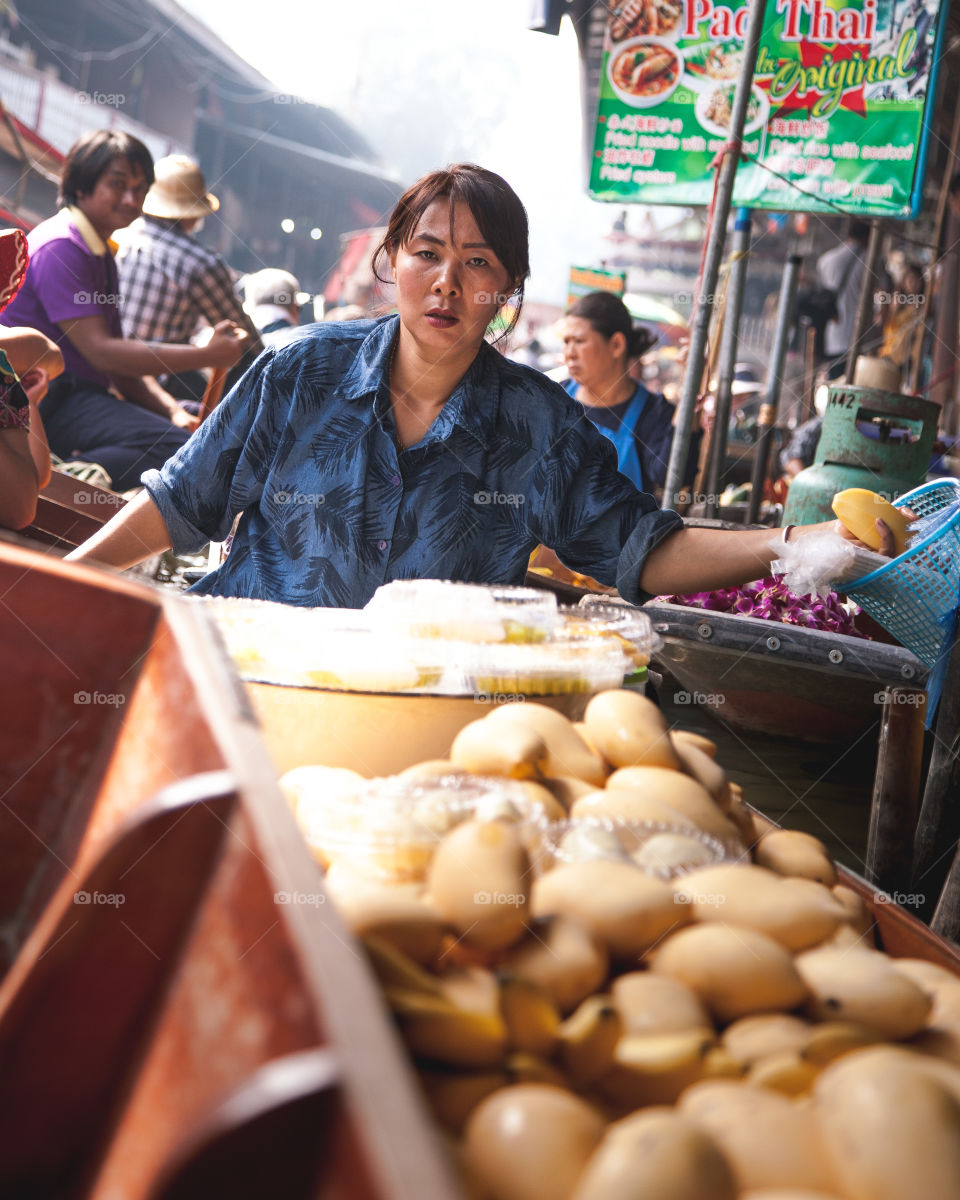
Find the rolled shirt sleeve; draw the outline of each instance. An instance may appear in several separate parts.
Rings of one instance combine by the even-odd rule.
[[[611,442],[597,431],[585,416],[578,414],[553,446],[553,456],[545,457],[539,471],[544,501],[537,535],[544,544],[550,546],[566,565],[618,589],[622,597],[636,604],[649,597],[640,590],[639,578],[645,558],[665,538],[683,526],[682,518],[674,510],[661,510],[652,496],[639,490],[617,470],[617,454]],[[550,492],[561,492],[554,503]]]
[[[172,547],[176,554],[196,553],[210,541],[224,541],[237,514],[258,503],[274,456],[282,440],[284,421],[283,388],[275,381],[274,351],[265,351],[179,451],[158,470],[146,471],[140,480],[162,516],[170,534]]]

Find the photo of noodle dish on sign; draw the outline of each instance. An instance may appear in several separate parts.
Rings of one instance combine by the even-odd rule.
[[[619,98],[633,107],[649,107],[662,103],[675,91],[683,75],[683,58],[674,46],[661,40],[648,37],[630,40],[617,47],[608,59],[608,73],[610,84]]]
[[[729,134],[736,83],[730,83],[700,91],[695,103],[695,114],[698,122],[709,133],[725,137]],[[747,106],[743,132],[745,136],[760,130],[765,124],[769,111],[769,99],[761,89],[753,84]]]
[[[743,55],[743,42],[736,40],[729,40],[722,42],[704,41],[684,49],[687,77],[685,82],[687,86],[695,86],[696,90],[706,90],[718,81],[734,81],[738,78]]]

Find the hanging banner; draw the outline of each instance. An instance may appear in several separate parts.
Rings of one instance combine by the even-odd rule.
[[[930,114],[949,4],[938,0],[768,0],[743,137],[743,151],[759,160],[740,163],[733,203],[785,211],[827,211],[833,206],[862,215],[909,218],[919,211]],[[625,0],[612,6],[606,29],[589,194],[602,201],[686,205],[708,204],[714,187],[713,161],[726,144],[748,16],[747,3],[714,4],[713,0]]]
[[[612,272],[597,268],[571,266],[569,275],[567,305],[571,305],[580,297],[594,291],[608,291],[618,296],[622,296],[626,289],[626,272]]]

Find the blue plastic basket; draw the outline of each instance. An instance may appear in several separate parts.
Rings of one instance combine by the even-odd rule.
[[[845,593],[929,667],[934,666],[944,634],[942,619],[956,607],[960,582],[960,510],[959,506],[957,511],[926,536],[917,537],[904,553],[879,569],[844,586]],[[897,508],[909,508],[920,518],[929,517],[953,504],[960,504],[960,480],[940,479],[923,485],[899,497],[894,503]]]

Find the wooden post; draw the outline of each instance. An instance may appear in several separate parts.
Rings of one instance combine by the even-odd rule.
[[[919,811],[924,736],[925,692],[913,688],[888,686],[882,694],[883,711],[866,849],[866,879],[888,894],[908,893],[911,887],[912,871],[912,850]]]
[[[941,936],[955,942],[960,941],[960,848],[954,856],[931,922],[931,929]]]
[[[935,739],[922,803],[915,844],[913,880],[911,890],[927,898],[920,908],[929,917],[953,860],[960,831],[960,669],[960,637],[954,641],[943,685],[935,730]],[[954,916],[960,916],[960,908],[956,908]]]

